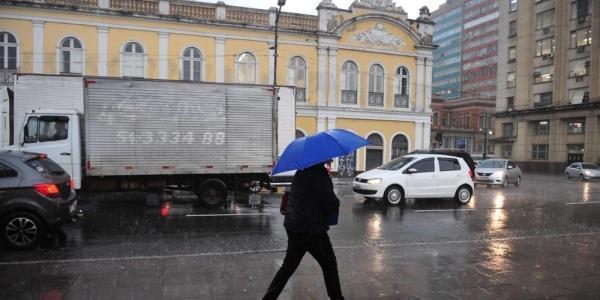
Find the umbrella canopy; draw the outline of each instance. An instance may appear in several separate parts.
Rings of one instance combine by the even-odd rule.
[[[287,146],[273,170],[272,174],[293,170],[301,170],[324,161],[337,157],[349,154],[361,147],[365,146],[370,143],[365,139],[347,130],[341,129],[334,129],[297,139],[292,142]]]

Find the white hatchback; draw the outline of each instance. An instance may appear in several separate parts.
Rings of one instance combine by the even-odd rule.
[[[377,168],[357,175],[353,183],[353,191],[368,198],[382,199],[395,206],[407,198],[453,198],[458,202],[464,204],[470,202],[474,189],[472,172],[466,162],[461,158],[452,156],[433,154],[413,154],[397,158]]]

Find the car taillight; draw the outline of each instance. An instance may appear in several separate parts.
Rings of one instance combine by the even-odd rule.
[[[474,178],[474,174],[473,174],[472,170],[469,169],[468,171],[468,175],[472,178]]]
[[[69,184],[70,189],[74,189],[75,188],[74,181],[71,177]]]
[[[57,186],[57,185],[49,183],[39,183],[41,184],[37,184],[33,185],[33,188],[39,193],[44,196],[49,197],[58,197],[60,196],[60,192]]]

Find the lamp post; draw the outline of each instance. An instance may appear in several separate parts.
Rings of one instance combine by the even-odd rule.
[[[278,95],[277,80],[277,73],[278,51],[278,24],[281,11],[287,0],[278,0],[278,9],[276,12],[274,34],[274,44],[272,48],[274,51],[274,63],[273,86],[273,108],[272,112],[273,116],[273,131],[272,135],[273,143],[273,149],[274,161],[278,159],[278,155],[277,126]]]
[[[488,120],[489,116],[487,112],[484,115],[484,124],[483,128],[478,129],[483,132],[484,137],[483,154],[482,156],[483,160],[487,159],[487,145],[488,135],[492,135],[493,134],[492,130],[488,127],[489,123]]]

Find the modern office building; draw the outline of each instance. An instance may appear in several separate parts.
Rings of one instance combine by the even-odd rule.
[[[448,0],[446,3],[441,5],[438,10],[432,12],[431,17],[435,23],[434,28],[434,43],[439,47],[433,51],[434,60],[433,73],[433,83],[432,92],[439,95],[444,99],[455,99],[460,97],[461,67],[461,57],[463,16],[462,16],[464,0]]]
[[[546,0],[526,1],[509,0],[500,2],[500,15],[496,121],[496,152],[504,157],[519,161],[523,169],[561,172],[568,163],[576,161],[596,162],[600,160],[600,1],[592,0]]]

